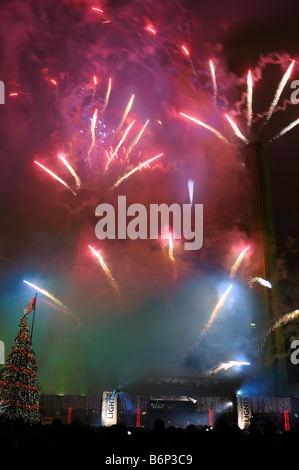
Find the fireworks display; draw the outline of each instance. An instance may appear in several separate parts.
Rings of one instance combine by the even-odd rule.
[[[111,76],[108,81],[107,91],[106,92],[105,99],[102,111],[102,113],[104,112],[108,105],[111,91],[112,83],[112,81]]]
[[[249,249],[251,247],[246,247],[245,249],[241,251],[241,252],[238,256],[236,260],[231,268],[230,273],[230,278],[234,278],[243,260],[245,255]]]
[[[291,130],[296,126],[299,124],[299,118],[295,120],[283,129],[275,136],[271,139],[270,139],[269,143],[277,139],[285,134]]]
[[[231,51],[227,41],[233,24],[230,14],[224,15],[216,35],[213,9],[203,17],[179,1],[167,5],[157,1],[97,4],[86,0],[70,2],[63,0],[50,9],[42,2],[35,8],[13,0],[3,8],[1,47],[7,102],[4,108],[2,187],[3,201],[10,201],[10,210],[3,202],[3,313],[13,297],[20,299],[27,296],[24,283],[50,300],[39,305],[40,322],[35,331],[36,349],[46,370],[42,377],[46,390],[54,394],[62,387],[66,393],[81,394],[85,387],[91,392],[107,386],[121,376],[135,376],[170,370],[185,375],[189,370],[180,366],[185,350],[192,351],[196,373],[211,376],[230,370],[238,375],[239,368],[253,363],[221,360],[244,357],[255,349],[245,332],[254,313],[249,299],[265,287],[269,296],[275,291],[270,282],[257,276],[258,250],[247,257],[251,241],[242,219],[245,196],[244,165],[240,160],[240,149],[259,139],[265,146],[287,134],[299,124],[297,116],[290,115],[288,82],[298,69],[298,59],[274,52],[265,57],[260,51],[249,52],[237,44]],[[190,211],[190,233],[195,227],[196,204],[204,204],[203,245],[200,250],[184,250],[184,240],[177,238],[172,226],[174,215],[169,210],[169,240],[152,239],[105,238],[97,250],[95,210],[99,203],[115,207],[115,233],[119,233],[123,214],[116,213],[118,195],[125,195],[129,204],[140,204],[147,209],[151,204],[177,204]],[[28,276],[32,279],[43,279],[47,286],[59,285],[58,296],[66,300],[68,307],[49,292],[23,279]],[[266,337],[276,328],[298,317],[297,309],[271,326]],[[10,335],[11,306],[4,318],[6,336]],[[77,366],[63,370],[61,357],[68,357]],[[84,327],[84,337],[62,322]],[[202,352],[202,339],[208,335],[209,351]],[[285,208],[289,198],[281,185]],[[232,265],[231,254],[242,249]],[[200,330],[200,335],[192,347],[192,342]],[[50,359],[49,349],[56,351]],[[243,346],[247,353],[238,354]],[[243,291],[244,300],[237,297]]]
[[[92,118],[91,125],[91,129],[92,143],[89,149],[87,159],[88,157],[89,163],[91,163],[90,159],[90,155],[93,148],[95,144],[95,128],[97,121],[98,110],[96,108],[95,110]]]
[[[113,288],[117,295],[121,296],[121,292],[118,284],[114,278],[111,272],[104,261],[103,258],[93,247],[89,246],[90,250],[92,251],[99,261],[101,265],[101,266],[110,282]]]
[[[192,206],[193,201],[194,185],[194,181],[190,179],[188,179],[188,189],[190,205]]]
[[[182,45],[182,49],[187,56],[191,55],[190,54],[187,48],[185,47],[187,46]]]
[[[25,283],[39,292],[53,301],[61,310],[63,312],[73,317],[77,325],[77,327],[81,327],[81,322],[77,316],[65,305],[50,293],[44,289],[41,288],[32,283],[28,282],[30,281],[23,280],[24,284]]]
[[[224,137],[221,133],[212,127],[208,125],[193,117],[187,115],[183,113],[180,113],[181,115],[190,120],[205,128],[214,134],[222,141],[227,144],[230,144],[229,140]]]
[[[122,145],[132,126],[134,125],[135,121],[131,121],[133,122],[128,126],[124,132],[122,137],[118,143],[115,149],[112,153],[106,165],[105,170],[107,170],[110,162],[111,162],[117,153],[121,145]]]
[[[75,171],[72,167],[62,155],[59,155],[59,157],[63,162],[67,168],[74,178],[77,190],[80,189],[81,183],[81,181],[79,177]]]
[[[262,127],[268,123],[272,115],[277,108],[278,103],[288,80],[289,80],[295,61],[293,60],[284,74],[279,84],[272,102],[266,114],[266,118]],[[249,71],[247,75],[247,90],[246,97],[247,107],[247,131],[250,131],[252,124],[253,114],[252,110],[253,106],[253,80],[251,71]],[[232,144],[224,135],[214,128],[193,117],[180,113],[183,116],[205,128],[214,134],[218,138],[224,142],[231,145]],[[226,118],[230,124],[236,136],[246,145],[250,143],[250,140],[241,131],[232,118],[225,113]],[[297,119],[282,130],[275,136],[269,139],[268,144],[275,140],[289,131],[298,124],[299,120]],[[213,65],[210,60],[210,66],[214,87],[214,98],[215,96],[215,80],[214,75],[215,71]]]
[[[249,70],[247,77],[247,125],[250,129],[252,122],[252,105],[253,89],[253,85],[251,71]]]
[[[124,112],[121,120],[116,130],[116,135],[119,132],[123,125],[127,116],[131,109],[133,103],[134,97],[134,95],[132,95],[131,99],[130,99]]]
[[[238,137],[246,143],[244,144],[248,144],[249,142],[249,141],[241,132],[237,126],[231,118],[226,114],[225,115],[225,116],[231,125],[236,136]]]
[[[217,96],[217,83],[216,79],[215,68],[212,60],[209,61],[209,62],[211,74],[212,81],[213,87],[213,96],[214,104],[216,104]]]
[[[267,113],[266,120],[267,124],[268,123],[277,105],[279,100],[288,80],[289,80],[295,61],[292,61],[287,70],[283,76],[279,84],[272,102]]]
[[[60,177],[50,170],[37,161],[33,162],[35,163],[39,166],[45,171],[49,174],[56,180],[68,189],[76,196],[77,193],[63,180]]]
[[[251,287],[252,289],[253,284],[257,283],[263,286],[271,289],[272,287],[271,283],[269,281],[262,279],[264,278],[259,277],[255,277],[251,279],[248,282],[249,287]]]
[[[169,258],[172,264],[173,268],[173,274],[175,279],[176,279],[178,274],[177,271],[177,266],[176,261],[174,257],[174,251],[172,234],[170,232],[169,237],[169,248],[168,252],[169,254]]]
[[[213,374],[216,374],[223,370],[227,370],[233,367],[238,367],[246,365],[247,367],[251,363],[239,361],[241,362],[235,361],[230,361],[227,363],[220,363],[218,366],[213,369],[211,369],[206,372],[206,376],[209,376]]]
[[[135,146],[139,141],[147,126],[149,122],[149,120],[147,120],[144,125],[140,131],[136,136],[130,145],[130,152],[132,151]]]
[[[163,156],[163,153],[160,154],[144,162],[139,164],[138,166],[134,168],[130,171],[120,178],[118,180],[114,185],[113,188],[115,188],[120,185],[122,181],[123,181],[129,177],[137,171],[148,165],[153,161]]]
[[[284,315],[272,324],[265,334],[262,341],[261,348],[261,349],[264,347],[267,337],[276,329],[284,325],[285,325],[299,317],[299,309],[297,309],[285,315]]]
[[[223,306],[233,286],[231,285],[230,285],[220,299],[216,305],[207,324],[205,326],[201,333],[200,338],[201,338],[206,335],[207,331],[209,330],[213,323],[219,311]]]
[[[195,343],[190,350],[194,351],[198,348],[202,339],[208,332],[216,318],[218,313],[225,303],[226,300],[233,286],[234,285],[230,285],[226,290],[217,303],[209,319],[209,320],[204,327],[200,335]]]

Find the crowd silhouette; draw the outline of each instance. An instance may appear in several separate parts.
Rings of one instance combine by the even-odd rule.
[[[228,450],[274,450],[296,449],[299,444],[299,423],[291,431],[278,431],[276,424],[272,422],[266,422],[262,430],[258,429],[257,422],[252,421],[249,430],[243,432],[236,424],[225,421],[219,421],[212,430],[209,426],[197,426],[190,424],[186,428],[166,427],[163,419],[157,419],[151,429],[131,427],[121,423],[108,427],[85,425],[77,420],[65,425],[60,419],[56,419],[50,424],[43,424],[39,423],[32,425],[27,424],[21,420],[10,421],[3,418],[0,422],[0,448],[2,452],[10,450],[81,451],[91,451],[95,450],[103,456],[115,454],[126,456],[145,456],[149,454],[158,455],[162,454],[191,455],[195,458],[200,458],[203,451]]]

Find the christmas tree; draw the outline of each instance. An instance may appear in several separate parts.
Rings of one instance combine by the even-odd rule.
[[[32,424],[40,421],[39,402],[40,393],[37,386],[37,368],[32,347],[31,340],[29,336],[29,330],[27,318],[28,310],[24,308],[24,313],[19,325],[19,331],[10,354],[7,359],[5,367],[1,372],[0,381],[0,400],[2,404],[6,406],[3,414],[6,418],[14,420],[22,418],[26,423]]]

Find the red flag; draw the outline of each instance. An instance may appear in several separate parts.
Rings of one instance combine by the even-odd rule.
[[[28,305],[28,309],[27,314],[28,315],[34,310],[36,303],[36,297],[34,297]]]

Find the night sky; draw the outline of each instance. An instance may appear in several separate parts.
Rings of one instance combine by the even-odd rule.
[[[0,340],[4,341],[8,356],[24,309],[37,292],[22,281],[28,281],[49,292],[68,308],[63,309],[38,292],[33,342],[39,373],[39,385],[43,393],[94,394],[116,386],[123,377],[132,381],[151,374],[199,375],[222,361],[255,361],[255,345],[248,327],[252,314],[252,297],[246,281],[254,275],[255,259],[253,251],[246,256],[233,282],[234,286],[207,339],[188,365],[184,361],[185,354],[196,340],[220,297],[230,284],[229,271],[237,256],[250,242],[241,222],[239,201],[243,195],[241,150],[244,143],[235,136],[223,114],[228,113],[246,136],[246,81],[249,68],[253,77],[253,121],[250,141],[261,140],[266,150],[270,168],[278,257],[282,315],[298,308],[298,126],[269,144],[269,140],[298,117],[299,106],[291,103],[291,80],[299,80],[298,2],[218,1],[108,1],[100,2],[69,0],[39,2],[15,0],[2,0],[0,20],[0,79],[5,83],[5,105],[0,105],[1,121],[1,257]],[[94,230],[97,220],[94,213],[97,204],[105,202],[116,205],[118,195],[126,195],[128,204],[189,203],[187,183],[189,178],[194,179],[194,203],[204,204],[203,248],[188,253],[179,239],[173,242],[178,275],[175,279],[168,253],[168,240],[97,240]],[[293,59],[297,62],[268,125],[263,127],[264,118],[281,78]],[[64,155],[81,179],[81,187],[76,196],[35,164],[36,160],[54,172],[74,190],[75,181],[58,154]],[[110,146],[115,148],[124,130],[135,119],[134,128],[106,172],[105,167]],[[207,130],[181,117],[181,112],[195,117],[221,132],[234,146],[226,145]],[[88,245],[99,251],[117,282],[122,294],[118,296]],[[121,183],[115,190],[110,189],[118,179],[137,165],[163,152],[163,156]],[[124,151],[147,120],[148,126],[127,160]],[[87,156],[92,142],[91,121],[95,108],[99,112],[90,166]],[[217,82],[217,101],[213,101],[213,87],[209,64],[211,58],[215,66]],[[120,133],[115,132],[133,93],[133,104]],[[112,84],[108,105],[103,109],[110,76]],[[189,50],[189,57],[182,49],[182,44]]]

